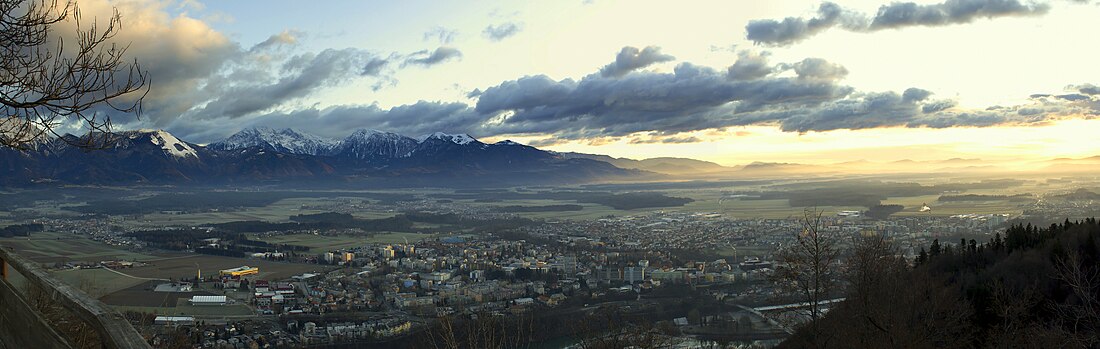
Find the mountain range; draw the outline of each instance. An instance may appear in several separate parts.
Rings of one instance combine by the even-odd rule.
[[[329,183],[361,183],[365,186],[498,186],[548,184],[571,184],[653,177],[654,173],[617,167],[601,161],[568,157],[509,141],[486,144],[466,134],[434,133],[415,138],[393,133],[371,130],[357,130],[342,140],[334,141],[288,129],[250,128],[239,132],[224,140],[204,146],[184,141],[163,130],[120,131],[106,143],[93,150],[72,146],[90,138],[68,135],[36,144],[27,150],[0,149],[0,170],[12,174],[0,177],[0,186],[18,186],[46,182],[70,184],[201,184],[289,182],[306,185]]]

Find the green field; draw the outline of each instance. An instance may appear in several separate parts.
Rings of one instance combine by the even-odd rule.
[[[301,214],[313,214],[327,212],[322,210],[302,209],[303,205],[319,203],[326,199],[312,198],[291,198],[278,201],[265,207],[251,208],[229,212],[212,212],[177,214],[170,214],[158,213],[142,215],[140,219],[132,224],[147,226],[184,225],[198,225],[254,220],[273,222],[288,222],[290,216]]]

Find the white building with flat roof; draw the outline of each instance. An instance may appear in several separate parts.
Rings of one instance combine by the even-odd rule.
[[[190,316],[157,316],[154,321],[154,324],[159,325],[165,326],[186,325],[194,325],[194,318]]]
[[[197,306],[200,305],[223,305],[227,304],[227,296],[203,296],[197,295],[191,297],[190,303]]]

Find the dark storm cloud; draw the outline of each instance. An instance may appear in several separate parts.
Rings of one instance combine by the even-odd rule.
[[[660,48],[655,46],[648,46],[640,50],[635,47],[627,46],[622,48],[616,56],[615,61],[601,68],[600,72],[603,77],[619,77],[631,72],[651,65],[657,63],[675,60],[675,57],[660,52]]]
[[[492,41],[500,41],[517,34],[522,30],[522,23],[507,22],[496,25],[490,25],[485,28],[482,33],[485,37]]]
[[[768,19],[751,21],[746,27],[746,38],[756,43],[775,46],[783,46],[792,44],[834,27],[840,27],[851,31],[864,32],[915,26],[939,26],[968,23],[978,19],[1017,16],[1031,16],[1044,14],[1050,9],[1047,4],[1024,3],[1019,0],[948,0],[942,3],[922,5],[912,2],[896,2],[881,6],[875,15],[869,19],[865,15],[844,9],[835,3],[825,2],[820,5],[816,16],[808,19],[797,17],[788,17],[781,20]]]
[[[419,65],[428,67],[447,62],[447,61],[461,59],[463,53],[455,47],[442,46],[430,52],[426,50],[416,52],[409,55],[405,60],[402,66],[413,65]]]

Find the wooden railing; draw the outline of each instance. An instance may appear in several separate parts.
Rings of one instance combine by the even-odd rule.
[[[139,349],[150,348],[149,344],[121,314],[108,308],[105,304],[97,300],[52,276],[34,263],[0,246],[0,309],[0,347],[15,348],[73,348],[71,341],[56,330],[9,281],[9,269],[16,271],[24,278],[28,286],[42,291],[52,304],[63,308],[91,327],[99,337],[99,341],[104,349]]]

